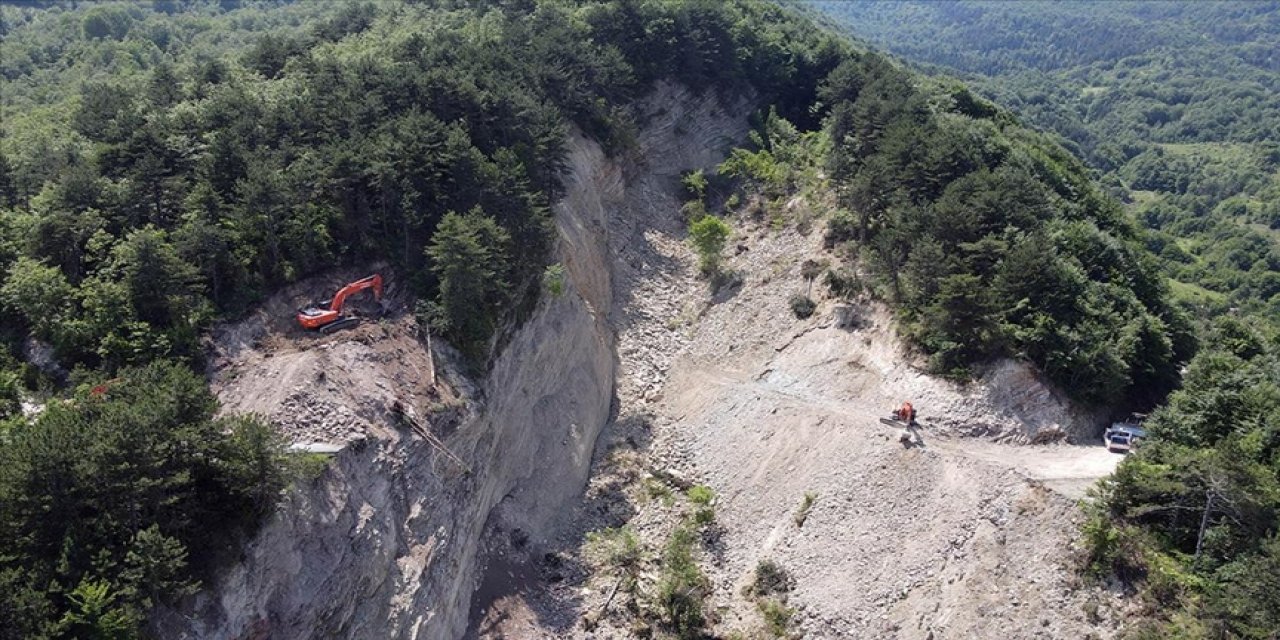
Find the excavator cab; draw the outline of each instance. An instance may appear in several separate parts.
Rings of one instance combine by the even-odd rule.
[[[916,412],[912,404],[908,401],[905,401],[900,408],[894,411],[894,415],[896,419],[909,425],[915,424]]]
[[[297,318],[300,325],[306,329],[320,330],[326,333],[336,329],[327,328],[338,320],[340,315],[337,311],[331,310],[328,302],[318,304],[313,302],[306,307],[298,310]],[[357,320],[355,317],[350,320]]]
[[[381,301],[383,290],[383,282],[380,274],[375,274],[346,285],[335,294],[332,299],[318,304],[313,303],[299,310],[296,317],[299,325],[306,329],[317,330],[323,333],[329,333],[360,323],[360,318],[353,316],[343,316],[343,310],[348,297],[365,290],[372,290],[375,300]]]

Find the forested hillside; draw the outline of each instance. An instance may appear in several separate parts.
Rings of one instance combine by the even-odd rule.
[[[828,241],[844,250],[848,262],[827,281],[843,295],[861,287],[897,306],[902,331],[928,354],[933,372],[966,380],[975,366],[1004,356],[1028,359],[1076,400],[1105,405],[1154,401],[1174,386],[1178,367],[1195,349],[1188,318],[1169,303],[1169,291],[1137,228],[1089,179],[1083,165],[1050,139],[1015,124],[1009,116],[952,81],[925,82],[876,53],[838,66],[821,88],[820,101],[831,110],[823,137],[802,136],[780,117],[766,118],[753,151],[735,151],[721,172],[747,176],[772,198],[815,181],[834,191],[836,207],[828,227]],[[799,169],[816,158],[826,172],[820,178]]]
[[[418,300],[421,315],[483,368],[493,337],[535,302],[551,243],[550,204],[557,196],[566,133],[576,126],[614,152],[625,152],[634,128],[625,106],[663,80],[760,100],[812,127],[818,116],[809,111],[818,82],[838,61],[845,47],[768,4],[703,2],[189,2],[112,2],[0,5],[0,97],[0,301],[6,317],[0,329],[0,418],[0,637],[133,637],[151,604],[184,596],[270,510],[288,475],[271,431],[255,420],[213,421],[216,403],[202,384],[199,335],[216,320],[233,318],[279,287],[336,265],[388,260]]]
[[[1280,103],[1274,99],[1280,87],[1280,4],[1273,2],[980,2],[922,3],[829,2],[806,2],[855,34],[917,62],[960,75],[988,97],[1013,110],[1027,124],[1062,135],[1069,147],[1093,166],[1111,195],[1130,203],[1139,220],[1154,231],[1147,243],[1160,256],[1180,298],[1207,317],[1235,306],[1280,316],[1280,163]]]
[[[613,146],[625,144],[628,127],[620,107],[666,75],[689,84],[733,89],[746,81],[746,68],[758,90],[807,105],[804,92],[779,91],[786,82],[809,85],[836,52],[784,50],[785,31],[758,33],[734,29],[744,10],[710,7],[625,10],[610,5],[544,6],[517,21],[500,11],[398,7],[353,3],[249,3],[231,13],[197,2],[172,14],[124,4],[83,5],[77,10],[7,7],[3,67],[6,78],[3,159],[4,203],[17,213],[7,218],[5,304],[67,361],[111,368],[160,356],[193,357],[194,334],[214,315],[239,310],[273,288],[336,263],[387,258],[418,277],[414,288],[428,298],[450,289],[439,259],[421,271],[436,224],[450,211],[458,215],[448,232],[498,240],[488,266],[496,275],[471,309],[441,304],[434,320],[466,346],[481,348],[506,303],[527,299],[546,259],[548,201],[554,197],[564,131],[572,123]],[[666,29],[645,29],[659,18]]]
[[[760,110],[752,147],[736,150],[713,179],[727,197],[704,200],[707,185],[690,176],[692,237],[705,249],[704,266],[713,276],[732,216],[749,200],[787,224],[785,201],[801,190],[820,195],[829,241],[842,258],[823,278],[840,297],[866,293],[894,304],[904,334],[928,355],[934,372],[962,379],[996,357],[1026,358],[1079,401],[1109,406],[1151,403],[1168,393],[1196,346],[1188,316],[1171,301],[1182,285],[1209,286],[1203,267],[1220,244],[1144,231],[1054,138],[1024,128],[1006,111],[952,80],[921,78],[878,54],[863,52],[773,3],[700,1],[264,2],[86,3],[1,6],[0,303],[3,307],[0,402],[0,633],[5,637],[131,637],[153,603],[187,594],[269,511],[284,484],[298,476],[263,423],[250,419],[214,420],[217,404],[202,386],[200,335],[217,320],[234,318],[282,286],[337,265],[388,261],[414,299],[421,318],[463,351],[478,371],[537,299],[551,258],[551,205],[560,195],[566,136],[574,126],[620,157],[635,145],[631,103],[665,81],[748,101]],[[1277,463],[1272,394],[1249,397],[1257,411],[1247,473],[1271,474]],[[1211,514],[1238,544],[1222,546],[1220,566],[1273,553],[1274,546],[1231,529],[1240,515],[1220,508]],[[1170,288],[1152,248],[1174,269],[1168,246],[1180,247],[1197,276]],[[1221,296],[1241,296],[1265,263],[1245,270]],[[1259,349],[1236,355],[1266,370],[1271,347],[1258,338]],[[1174,478],[1169,490],[1197,496],[1201,485]],[[1243,368],[1203,367],[1206,384]],[[1187,428],[1209,443],[1218,427]]]
[[[1114,480],[1104,484],[1095,515],[1086,529],[1090,550],[1089,569],[1099,575],[1115,575],[1140,587],[1156,621],[1133,628],[1134,637],[1272,637],[1280,625],[1279,572],[1280,552],[1280,384],[1276,354],[1280,346],[1280,146],[1280,104],[1275,99],[1280,80],[1280,6],[1273,2],[939,3],[818,2],[807,2],[849,31],[886,46],[935,72],[960,74],[1028,124],[1057,133],[1090,164],[1110,193],[1128,203],[1131,215],[1148,229],[1144,243],[1159,257],[1177,303],[1200,318],[1203,348],[1187,367],[1179,389],[1150,417],[1151,444],[1122,464]]]

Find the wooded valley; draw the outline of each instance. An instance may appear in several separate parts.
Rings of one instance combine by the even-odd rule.
[[[1275,4],[808,3],[806,9],[760,1],[556,0],[326,2],[176,0],[168,3],[49,2],[0,5],[0,307],[0,638],[138,637],[150,607],[194,593],[272,511],[283,490],[315,473],[316,460],[288,453],[267,422],[251,416],[222,417],[205,383],[203,335],[217,322],[237,319],[279,288],[334,268],[384,261],[401,277],[419,321],[457,348],[478,376],[564,272],[553,260],[554,218],[570,132],[581,132],[618,158],[632,152],[641,126],[631,106],[663,82],[746,101],[756,110],[751,143],[733,151],[714,176],[687,176],[689,230],[714,287],[734,218],[759,205],[787,226],[784,203],[798,193],[823,193],[825,234],[842,262],[813,270],[834,297],[883,301],[932,373],[963,383],[1001,357],[1028,361],[1063,393],[1087,407],[1148,410],[1152,440],[1101,487],[1084,534],[1089,548],[1080,571],[1136,586],[1151,608],[1133,637],[1271,637],[1280,621],[1280,146],[1279,10]],[[924,75],[820,25],[814,12],[927,67]],[[701,637],[701,618],[667,623],[679,637]]]

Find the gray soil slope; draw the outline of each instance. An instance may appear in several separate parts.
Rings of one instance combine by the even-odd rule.
[[[926,376],[894,333],[889,311],[868,300],[837,301],[814,285],[819,310],[807,320],[795,319],[786,300],[807,287],[799,271],[804,259],[835,260],[822,246],[820,225],[773,225],[764,220],[736,219],[729,266],[743,283],[714,295],[697,275],[677,197],[681,172],[715,165],[748,131],[745,111],[665,85],[638,107],[642,128],[628,157],[612,158],[580,135],[571,139],[565,198],[555,207],[566,292],[548,297],[510,340],[485,379],[459,375],[446,346],[430,350],[393,286],[389,317],[327,338],[301,334],[290,326],[291,311],[305,295],[362,274],[345,272],[280,293],[257,315],[213,335],[213,386],[228,411],[266,414],[295,442],[336,442],[346,446],[321,477],[298,488],[237,564],[182,611],[160,611],[151,625],[158,638],[635,638],[657,567],[656,550],[687,509],[677,491],[697,481],[716,491],[716,518],[698,558],[715,586],[710,602],[716,632],[754,634],[762,623],[740,590],[759,560],[774,559],[795,577],[793,630],[809,638],[1007,638],[1111,636],[1117,626],[1116,596],[1077,584],[1071,550],[1080,515],[1075,499],[1118,460],[1098,447],[1024,444],[1052,440],[1095,441],[1097,417],[1073,405],[1023,364],[999,362],[967,386]],[[647,555],[638,591],[615,594],[616,576],[593,571],[581,550],[586,532],[625,524],[637,530]],[[915,401],[924,421],[923,446],[904,448],[878,418],[904,399]],[[389,406],[399,400],[460,462],[397,422]],[[807,492],[817,497],[802,527],[792,517]],[[805,219],[808,202],[788,203],[787,219]]]
[[[787,298],[806,289],[799,267],[806,258],[835,260],[822,249],[820,228],[806,235],[759,221],[738,220],[729,267],[743,277],[741,287],[713,295],[698,277],[676,203],[648,212],[643,232],[610,236],[615,268],[642,297],[614,300],[620,364],[615,420],[602,443],[585,501],[574,513],[577,530],[559,539],[554,585],[530,585],[482,612],[473,638],[625,638],[637,635],[632,613],[647,606],[642,595],[633,603],[615,593],[613,574],[594,575],[583,558],[581,533],[624,524],[637,530],[651,557],[682,514],[682,505],[665,506],[649,494],[654,477],[705,483],[717,493],[717,518],[703,562],[716,587],[711,600],[719,619],[716,631],[749,633],[761,627],[755,608],[740,595],[757,561],[774,559],[794,576],[795,630],[809,638],[1044,638],[1110,636],[1118,624],[1116,596],[1081,586],[1073,564],[1080,512],[1075,502],[1090,484],[1111,472],[1119,458],[1098,446],[1066,444],[1064,438],[1094,443],[1098,416],[1073,405],[1024,364],[999,362],[974,383],[959,385],[928,376],[912,365],[916,358],[895,335],[888,311],[873,302],[824,300],[820,285],[813,288],[820,307],[810,320],[795,319]],[[904,399],[914,400],[926,424],[923,447],[902,448],[895,432],[877,420]],[[818,497],[802,528],[792,518],[807,492]],[[601,611],[612,593],[608,614],[590,631],[579,622]],[[850,304],[855,321],[836,323],[836,308]],[[642,594],[658,569],[655,559],[640,582]],[[499,544],[492,554],[519,558],[521,552]],[[1049,434],[1057,445],[1024,444]],[[661,176],[670,194],[677,190],[674,176]]]

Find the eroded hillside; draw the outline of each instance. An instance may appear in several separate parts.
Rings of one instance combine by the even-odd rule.
[[[1077,579],[1078,497],[1118,459],[1093,446],[1103,414],[1080,406],[1159,400],[1196,344],[1149,260],[1152,248],[1066,151],[960,87],[921,78],[768,2],[581,2],[149,7],[110,3],[0,7],[9,93],[0,143],[0,302],[11,314],[2,335],[12,357],[0,363],[0,637],[123,636],[142,629],[163,638],[754,637],[1112,636],[1125,602]],[[352,330],[319,336],[295,327],[295,309],[375,270],[389,281],[385,304]],[[879,420],[905,399],[916,403],[924,427],[906,440]]]
[[[684,239],[684,224],[672,195],[665,210],[651,212],[642,243],[611,244],[616,269],[645,265],[630,273],[633,288],[651,292],[643,299],[618,298],[619,377],[616,414],[598,451],[592,483],[574,514],[575,526],[550,547],[530,554],[512,535],[490,537],[502,577],[523,577],[522,590],[501,593],[471,632],[477,637],[634,637],[654,612],[653,593],[660,588],[663,546],[696,505],[665,497],[704,483],[717,496],[714,523],[703,530],[701,559],[712,585],[713,628],[720,633],[763,633],[765,625],[744,592],[759,561],[770,560],[785,568],[795,582],[787,603],[795,609],[789,628],[808,637],[1040,637],[1109,636],[1120,622],[1110,612],[1114,596],[1080,586],[1073,547],[1081,516],[1074,502],[1094,480],[1111,472],[1118,458],[1094,444],[1098,420],[1046,385],[1030,368],[1011,361],[995,364],[975,383],[961,386],[926,375],[912,364],[918,359],[896,336],[889,313],[876,303],[821,294],[817,312],[798,321],[787,306],[790,295],[807,290],[801,263],[826,258],[821,230],[778,229],[766,220],[739,219],[728,269],[742,277],[742,284],[713,294],[697,276],[696,260]],[[613,526],[635,530],[645,559],[634,584],[610,568],[593,571],[591,545],[581,535]],[[916,402],[926,427],[922,446],[903,447],[877,419],[906,397]],[[801,526],[795,519],[807,493],[815,496]],[[1066,438],[1081,444],[1030,445],[1026,442]],[[676,175],[666,174],[666,190],[676,193]]]
[[[813,317],[797,321],[786,305],[787,296],[805,287],[799,264],[823,253],[821,235],[741,219],[730,265],[743,283],[710,296],[685,241],[677,191],[681,172],[714,164],[746,132],[745,110],[667,86],[638,108],[644,127],[634,156],[614,161],[584,137],[572,140],[566,196],[555,208],[566,291],[547,300],[515,336],[484,381],[470,381],[454,369],[446,346],[428,354],[423,336],[392,290],[389,315],[348,332],[317,339],[273,320],[314,282],[282,294],[256,318],[217,333],[214,385],[227,410],[265,413],[298,442],[337,442],[346,447],[311,487],[300,490],[246,552],[245,558],[193,607],[194,621],[160,615],[155,626],[171,637],[458,637],[471,620],[471,635],[482,637],[633,637],[646,606],[659,548],[687,507],[679,492],[698,482],[715,491],[715,521],[696,554],[711,580],[716,630],[750,632],[761,624],[741,589],[760,560],[774,560],[794,579],[792,628],[813,637],[928,637],[1109,635],[1108,597],[1077,584],[1070,549],[1078,514],[1071,501],[1087,482],[1109,471],[1115,459],[1095,446],[996,444],[1030,441],[1040,434],[1089,440],[1091,419],[1018,363],[999,364],[978,381],[964,387],[919,373],[884,309],[869,301],[822,299]],[[585,532],[626,525],[637,531],[646,557],[636,585],[619,594],[612,574],[592,571],[580,551]],[[905,448],[877,418],[905,397],[921,408],[924,445]],[[404,426],[390,407],[399,400],[462,464]],[[802,527],[794,515],[807,493],[815,495]]]

